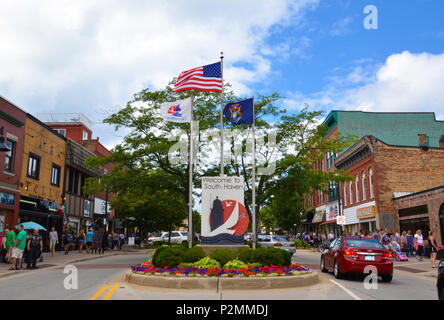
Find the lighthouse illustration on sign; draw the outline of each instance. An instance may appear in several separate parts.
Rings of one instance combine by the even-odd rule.
[[[204,177],[202,183],[202,244],[215,245],[236,245],[243,244],[244,239],[243,236],[249,225],[249,217],[243,201],[244,194],[243,190],[244,186],[243,182],[243,178],[235,177]]]

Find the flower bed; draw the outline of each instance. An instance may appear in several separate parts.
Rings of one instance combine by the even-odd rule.
[[[140,265],[132,266],[131,270],[136,273],[150,275],[167,276],[190,277],[238,277],[255,277],[278,276],[291,276],[309,273],[311,273],[311,270],[298,264],[292,264],[287,267],[286,266],[280,267],[271,265],[269,266],[249,266],[246,268],[236,269],[210,268],[204,268],[192,266],[184,267],[180,265],[177,267],[169,268],[166,266],[163,268],[159,268],[152,265],[151,261],[149,262],[145,262]]]

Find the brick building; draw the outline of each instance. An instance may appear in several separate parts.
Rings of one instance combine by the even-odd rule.
[[[82,189],[86,178],[96,176],[100,174],[106,174],[112,170],[113,164],[106,164],[100,171],[88,169],[83,162],[88,157],[96,156],[100,158],[110,156],[111,152],[99,142],[99,138],[92,139],[92,123],[87,117],[80,113],[38,113],[39,118],[52,128],[69,139],[72,152],[79,152],[81,159],[76,163],[70,162],[67,166],[67,171],[66,175],[73,181],[80,180],[71,185],[69,184],[65,187],[67,206],[67,210],[72,218],[70,222],[73,228],[87,227],[93,224],[100,224],[104,223],[114,229],[113,218],[114,212],[108,202],[115,196],[104,192],[91,197],[84,195]],[[90,208],[91,212],[86,213],[87,217],[82,213],[85,208]],[[83,202],[83,206],[78,204]],[[117,222],[120,227],[120,221]]]
[[[3,138],[3,142],[9,147],[10,151],[0,151],[0,233],[3,233],[5,228],[12,229],[18,222],[20,198],[20,189],[24,144],[25,125],[26,113],[22,110],[4,98],[0,97],[0,138]]]
[[[332,110],[323,122],[328,128],[325,140],[340,136],[353,135],[360,139],[369,135],[376,137],[388,145],[399,146],[418,146],[418,134],[420,134],[424,145],[430,148],[439,148],[439,140],[444,131],[444,121],[437,121],[434,112],[401,112],[395,113]],[[344,210],[350,207],[350,198],[346,199],[347,206],[344,208],[344,187],[348,189],[355,188],[357,184],[360,189],[359,198],[352,198],[353,206],[360,205],[360,211],[365,212],[373,210],[370,202],[375,200],[376,195],[370,196],[369,176],[374,177],[374,170],[370,170],[372,158],[371,157],[362,162],[355,162],[353,166],[349,166],[351,175],[355,178],[353,182],[346,184],[330,184],[328,191],[314,190],[309,199],[309,211],[315,210],[314,223],[306,224],[305,229],[313,231],[322,231],[335,230],[337,234],[338,229],[334,222],[337,215],[344,214]],[[313,168],[325,171],[334,170],[337,159],[349,150],[339,150],[338,153],[327,153],[322,161],[318,161]],[[365,195],[362,194],[362,181],[367,182]],[[360,150],[359,157],[370,157]],[[369,221],[374,217],[367,217],[369,222],[373,222],[373,229],[376,221]],[[356,195],[356,189],[352,192]],[[324,220],[321,224],[318,220]],[[361,220],[365,221],[364,215]]]
[[[353,182],[341,184],[341,198],[344,205],[344,214],[346,218],[346,224],[343,229],[347,232],[352,233],[360,230],[371,231],[375,228],[389,228],[400,232],[409,222],[409,216],[399,216],[393,199],[411,193],[415,193],[442,185],[444,181],[444,143],[439,147],[430,147],[424,144],[424,136],[421,134],[417,136],[418,142],[415,146],[406,146],[390,145],[372,136],[365,136],[360,141],[336,158],[336,168],[346,170],[356,177]],[[439,209],[433,207],[434,212],[430,213],[437,222]],[[437,226],[433,231],[441,236],[440,230]]]
[[[444,185],[437,187],[406,195],[395,197],[393,200],[394,207],[400,221],[400,226],[401,230],[410,230],[414,232],[420,228],[427,238],[428,230],[432,230],[439,245],[444,245]]]
[[[54,227],[61,232],[63,222],[60,213],[61,207],[63,203],[63,192],[66,149],[66,138],[62,136],[28,113],[26,114],[25,127],[24,149],[22,155],[23,160],[21,170],[21,184],[20,210],[19,212],[20,222],[31,221],[37,222],[48,230]],[[44,247],[47,247],[47,232],[41,232],[44,239]]]

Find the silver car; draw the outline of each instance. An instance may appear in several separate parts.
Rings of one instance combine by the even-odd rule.
[[[286,236],[274,235],[259,235],[258,238],[258,242],[264,247],[272,247],[288,251],[293,254],[296,252],[296,247],[294,243],[294,242],[289,241]]]

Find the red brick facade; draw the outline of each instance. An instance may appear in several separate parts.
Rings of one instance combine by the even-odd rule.
[[[1,195],[0,208],[0,217],[4,222],[3,228],[12,229],[18,222],[20,198],[20,185],[24,146],[24,138],[26,113],[8,101],[0,97],[0,127],[3,127],[3,135],[5,143],[9,140],[14,142],[14,148],[11,153],[13,157],[12,166],[5,167],[6,156],[6,152],[0,152],[0,191]],[[12,206],[12,200],[14,204]]]

